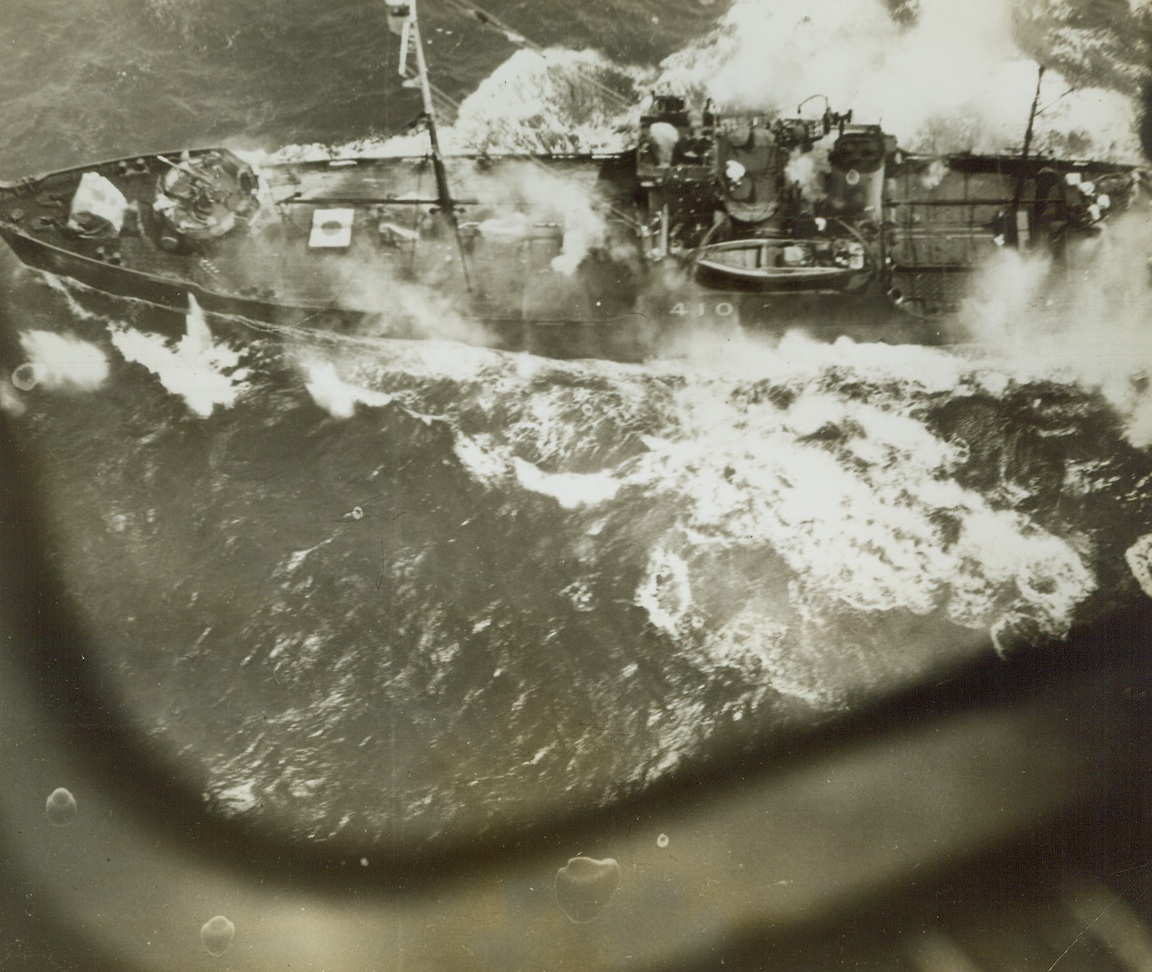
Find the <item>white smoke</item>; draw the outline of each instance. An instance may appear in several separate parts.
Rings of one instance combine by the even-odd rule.
[[[785,168],[785,178],[791,183],[797,183],[808,200],[822,200],[826,193],[825,175],[831,170],[828,160],[829,145],[825,142],[816,144],[810,152],[803,152],[798,149],[794,150]]]
[[[661,87],[712,96],[721,105],[793,114],[802,100],[823,93],[838,110],[854,109],[856,120],[882,123],[907,149],[931,151],[1001,151],[1021,144],[1037,82],[1037,65],[1016,46],[1012,4],[997,0],[922,0],[915,25],[906,27],[895,22],[879,0],[735,0],[713,34],[665,60],[657,83]],[[1134,106],[1127,96],[1097,88],[1064,94],[1069,86],[1054,72],[1046,74],[1040,105],[1050,107],[1037,118],[1035,144],[1067,142],[1070,134],[1099,154],[1139,152],[1133,132]]]
[[[546,220],[555,222],[562,230],[561,252],[551,261],[551,269],[566,276],[572,275],[591,249],[607,243],[609,230],[607,221],[594,205],[593,199],[584,187],[559,175],[533,167],[524,169],[521,174],[520,191],[523,201],[535,214],[534,221]]]
[[[480,323],[467,315],[468,285],[458,253],[454,252],[445,259],[436,278],[418,283],[398,279],[395,275],[382,272],[370,253],[362,256],[360,265],[353,262],[343,265],[340,272],[344,282],[340,294],[340,305],[364,312],[367,316],[356,332],[365,337],[420,338],[437,341],[458,341],[481,347],[494,344],[497,338]],[[358,259],[353,255],[349,255],[349,262]]]

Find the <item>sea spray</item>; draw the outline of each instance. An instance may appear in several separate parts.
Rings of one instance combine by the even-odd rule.
[[[391,396],[358,387],[340,379],[332,362],[301,361],[300,367],[304,375],[305,387],[316,403],[334,418],[343,419],[351,418],[355,413],[357,405],[382,406],[393,400]]]
[[[1152,290],[1149,286],[1148,252],[1152,252],[1152,229],[1146,203],[1140,201],[1135,209],[1103,226],[1099,235],[1070,249],[1065,263],[1054,266],[1047,256],[1004,251],[978,273],[972,293],[954,324],[949,325],[958,340],[975,342],[1000,369],[1014,374],[1018,381],[1051,377],[1102,392],[1125,421],[1130,441],[1142,447],[1152,442],[1152,397],[1149,393],[1149,376],[1152,372]]]
[[[112,343],[126,361],[142,365],[156,376],[165,389],[183,399],[190,410],[199,417],[209,417],[217,406],[231,407],[246,387],[247,370],[240,366],[241,353],[224,344],[215,342],[202,310],[194,298],[190,298],[189,312],[186,317],[186,333],[175,344],[157,335],[144,333],[124,325],[114,325],[110,328]]]
[[[924,0],[911,23],[893,17],[879,0],[813,3],[797,0],[768,4],[750,0],[737,0],[722,17],[716,31],[665,60],[656,86],[712,97],[723,106],[792,114],[812,94],[824,94],[838,110],[853,109],[857,120],[880,122],[906,149],[944,153],[964,150],[998,152],[1020,145],[1036,80],[1035,52],[1022,52],[1011,6],[995,0],[958,5],[945,0]],[[1073,133],[1080,153],[1137,155],[1133,105],[1129,94],[1084,86],[1073,92],[1054,70],[1045,80],[1042,115],[1037,120],[1033,149],[1067,147]]]
[[[719,341],[710,354],[642,366],[558,361],[437,342],[371,342],[293,333],[253,355],[253,389],[207,426],[183,422],[179,434],[143,437],[110,454],[86,433],[68,447],[69,521],[91,532],[69,550],[64,570],[89,597],[94,643],[116,645],[111,678],[144,724],[162,725],[179,771],[196,772],[213,807],[306,836],[373,840],[395,809],[380,806],[377,769],[394,754],[373,713],[395,712],[405,834],[426,837],[599,803],[658,780],[734,737],[745,741],[947,672],[993,650],[1022,651],[1022,638],[1057,638],[1114,593],[1126,550],[1152,530],[1152,519],[1128,494],[1149,465],[1135,452],[1118,474],[1108,463],[1119,446],[1102,401],[1069,384],[1025,385],[1008,365],[933,348],[819,344],[791,335],[772,347]],[[154,388],[128,381],[109,405],[155,416]],[[34,430],[50,453],[53,433],[88,417],[63,409]],[[180,678],[156,687],[156,644],[180,658]],[[203,745],[202,697],[219,698],[211,750]],[[168,598],[141,597],[161,569]],[[52,407],[51,396],[27,396],[31,407]]]
[[[177,350],[179,355],[192,359],[206,359],[212,354],[214,346],[213,336],[202,309],[194,296],[189,296],[189,309],[186,315],[186,333],[180,340]]]
[[[543,472],[536,466],[522,459],[513,459],[513,466],[518,480],[525,489],[553,497],[565,510],[583,506],[595,506],[613,499],[622,484],[608,474],[554,473]]]
[[[1091,28],[1075,5],[984,0],[959,5],[945,0],[896,5],[878,0],[778,0],[735,0],[718,18],[714,28],[656,66],[613,64],[598,52],[557,48],[516,50],[463,100],[454,124],[440,124],[441,143],[447,152],[621,151],[633,146],[642,93],[649,90],[680,92],[699,100],[712,96],[722,108],[792,113],[815,93],[826,96],[837,110],[853,109],[857,121],[881,123],[908,150],[945,153],[956,151],[1019,151],[1036,82],[1036,63],[1048,64],[1032,148],[1054,154],[1140,158],[1134,98],[1148,70],[1138,51],[1152,19],[1137,3],[1126,18]],[[389,138],[363,139],[337,146],[289,145],[270,158],[280,161],[365,156],[424,155],[427,151],[427,136],[419,132]],[[1115,39],[1136,39],[1135,47]]]
[[[109,365],[104,352],[96,345],[72,335],[39,330],[28,330],[20,333],[20,343],[27,356],[26,364],[31,371],[28,390],[37,385],[49,390],[74,391],[92,391],[101,387],[109,376]]]
[[[624,132],[635,126],[640,98],[636,84],[646,76],[642,69],[611,63],[597,52],[554,47],[537,50],[517,50],[460,103],[454,122],[442,120],[437,129],[442,150],[448,154],[485,152],[493,155],[530,152],[605,152],[626,150],[630,143]],[[313,143],[284,146],[274,152],[241,152],[252,162],[295,162],[357,157],[379,158],[424,156],[428,151],[428,135],[420,129],[384,137],[363,139],[331,145]]]
[[[450,135],[469,150],[500,152],[561,152],[619,151],[629,146],[620,131],[639,102],[637,86],[640,71],[612,64],[598,52],[552,48],[545,50],[517,50],[463,101]]]

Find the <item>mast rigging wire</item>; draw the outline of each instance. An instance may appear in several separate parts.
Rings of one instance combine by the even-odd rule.
[[[514,34],[524,44],[547,58],[544,48],[530,41],[517,32],[513,31],[493,15],[481,9],[458,0],[447,0],[451,5],[472,16],[481,23],[507,35]],[[592,205],[603,210],[617,220],[638,230],[642,228],[642,221],[604,201],[594,201]],[[449,207],[452,211],[447,213],[456,235],[469,292],[471,288],[467,264],[466,249],[454,211],[454,207]],[[461,102],[452,97],[425,77],[423,82],[437,99],[447,104],[458,117]],[[629,104],[628,99],[585,73],[584,78],[593,86],[622,104]],[[522,154],[519,158],[532,164],[542,171],[552,174],[543,161],[530,154]],[[429,124],[434,124],[434,119],[428,119]]]

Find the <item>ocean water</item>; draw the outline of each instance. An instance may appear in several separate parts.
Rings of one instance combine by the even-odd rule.
[[[2,256],[0,406],[34,464],[52,565],[85,633],[83,667],[179,798],[235,833],[270,835],[272,853],[368,870],[375,860],[418,860],[476,841],[504,849],[625,802],[970,665],[1006,663],[1146,596],[1152,526],[1148,218],[1140,209],[1101,240],[1089,276],[1054,288],[1035,265],[1007,258],[983,278],[947,349],[816,341],[783,325],[771,333],[702,333],[646,364],[554,361],[443,342],[371,342],[225,332],[191,308],[183,341],[155,337],[141,307],[102,307]],[[451,146],[624,145],[642,93],[665,86],[709,93],[728,104],[786,109],[815,92],[889,126],[907,146],[942,151],[1018,146],[1042,58],[1050,66],[1036,138],[1050,149],[1139,159],[1152,9],[1142,4],[893,3],[778,0],[489,4],[486,8],[540,46],[515,45],[451,3],[420,6]],[[254,154],[379,152],[419,107],[399,79],[380,3],[289,0],[8,0],[0,17],[0,177],[134,153],[222,142]],[[112,893],[73,835],[70,886],[59,847],[31,843],[27,855],[83,941],[147,967],[192,967],[179,927],[187,912],[191,938],[229,901],[256,914],[259,902],[197,872],[186,894],[141,901],[125,863]],[[66,785],[78,799],[76,834],[88,807],[110,805],[100,774],[129,790],[149,776],[82,746],[82,719],[57,712],[76,732],[24,770],[5,803],[22,822],[26,796]],[[391,937],[354,960],[320,918],[291,939],[321,964],[327,943],[353,968],[396,954]],[[266,920],[260,950],[242,952],[252,968],[274,953],[276,920]],[[227,868],[210,846],[196,845],[208,868]],[[593,960],[575,948],[561,960],[576,969]],[[99,839],[117,847],[110,809]],[[590,846],[561,846],[558,866]]]

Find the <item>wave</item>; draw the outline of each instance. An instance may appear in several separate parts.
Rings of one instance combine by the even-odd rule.
[[[1006,393],[1020,377],[986,360],[967,361],[939,349],[817,345],[794,337],[775,349],[732,354],[742,370],[737,376],[668,362],[644,367],[539,363],[521,369],[521,356],[472,351],[466,378],[456,363],[451,396],[426,372],[419,380],[400,368],[378,368],[370,379],[361,359],[343,363],[363,386],[380,389],[415,411],[433,411],[454,430],[455,455],[485,488],[506,491],[515,487],[553,498],[563,510],[594,509],[612,519],[660,511],[661,528],[636,540],[657,559],[687,565],[680,572],[655,565],[634,595],[660,629],[678,630],[694,609],[691,592],[713,572],[715,550],[739,551],[781,566],[804,598],[828,612],[938,614],[963,627],[987,631],[1008,604],[1026,605],[1053,637],[1067,632],[1078,606],[1095,590],[1093,573],[1070,542],[1037,523],[1003,481],[984,491],[965,483],[961,470],[975,459],[966,440],[941,435],[932,418],[942,405]],[[653,578],[685,577],[673,585]]]
[[[774,345],[700,338],[699,355],[638,365],[555,361],[438,341],[363,342],[294,333],[260,342],[245,359],[247,389],[209,422],[184,423],[179,435],[156,434],[155,380],[141,396],[138,368],[92,420],[59,407],[37,432],[49,454],[69,454],[67,516],[88,534],[69,551],[68,574],[89,597],[94,641],[115,644],[123,694],[196,768],[221,812],[269,815],[315,834],[376,833],[384,814],[372,774],[391,751],[374,714],[384,701],[406,728],[398,743],[411,833],[510,819],[532,808],[532,793],[591,803],[653,780],[697,756],[738,723],[741,738],[846,707],[862,694],[886,692],[985,653],[1059,636],[1135,585],[1152,519],[1128,493],[1149,463],[1123,443],[1112,407],[1071,380],[1033,375],[1001,358],[929,348],[820,344],[790,335]],[[167,370],[181,354],[219,360],[218,341],[193,321],[186,341],[150,343],[143,352],[170,393],[187,394]],[[446,766],[427,754],[449,748],[498,697],[509,718]],[[200,696],[220,697],[228,726],[204,750]],[[109,417],[150,429],[111,454],[99,445]],[[180,683],[154,683],[156,643],[170,645],[180,659]],[[177,600],[140,597],[161,569]],[[604,761],[603,732],[623,740]],[[183,422],[178,409],[158,421]]]

